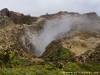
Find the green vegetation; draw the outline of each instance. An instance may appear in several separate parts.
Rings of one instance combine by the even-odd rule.
[[[20,53],[17,52],[18,46],[17,44],[11,45],[11,50],[4,50],[6,51],[1,50],[0,55],[0,75],[94,75],[96,75],[92,73],[90,74],[83,74],[80,72],[99,72],[100,70],[100,64],[98,63],[99,64],[81,63],[75,62],[75,58],[74,60],[75,55],[74,53],[67,49],[62,47],[60,43],[58,42],[52,42],[47,48],[46,52],[45,52],[41,58],[37,58],[43,60],[41,61],[37,61],[39,60],[34,61],[27,59],[23,58],[22,60],[22,58],[18,58],[18,56],[16,56]],[[77,72],[76,74],[72,74],[75,72]],[[67,73],[67,72],[71,72],[73,73],[71,74],[72,73]],[[99,49],[98,47],[95,49]]]
[[[10,51],[8,51],[10,52],[6,51],[2,53],[0,57],[1,57],[0,62],[1,60],[0,65],[0,75],[48,75],[46,74],[50,75],[54,74],[53,75],[55,74],[56,75],[66,75],[64,74],[63,73],[62,71],[64,71],[58,68],[56,68],[52,65],[51,64],[44,61],[35,62],[37,61],[35,61],[33,62],[27,59],[23,59],[16,57],[14,53]]]
[[[64,74],[63,74],[62,70],[55,68],[57,69],[52,69],[51,70],[50,65],[46,64],[44,65],[34,64],[34,65],[23,67],[18,67],[10,68],[6,68],[0,69],[0,75],[66,75]]]
[[[100,64],[95,64],[85,63],[83,64],[79,64],[79,66],[83,69],[87,71],[94,72],[100,72]]]

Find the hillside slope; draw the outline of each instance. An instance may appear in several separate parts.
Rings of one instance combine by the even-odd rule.
[[[73,72],[71,73],[77,72],[77,75],[80,75],[81,72],[91,72],[91,75],[95,74],[93,73],[95,72],[99,75],[100,71],[100,17],[94,12],[83,14],[76,13],[72,12],[61,12],[63,11],[54,14],[50,14],[42,15],[39,17],[33,17],[19,13],[14,12],[7,9],[4,9],[0,11],[0,74],[3,75],[52,75],[71,75],[66,73],[67,72]]]

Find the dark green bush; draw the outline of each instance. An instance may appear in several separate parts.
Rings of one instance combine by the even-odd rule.
[[[64,66],[63,70],[64,68],[64,71],[69,72],[81,72],[81,69],[79,65],[75,63],[71,62],[70,62],[65,65]]]
[[[18,64],[18,61],[15,56],[15,53],[11,51],[7,50],[5,50],[5,51],[0,53],[0,66],[2,66],[2,65],[6,67],[12,67]]]

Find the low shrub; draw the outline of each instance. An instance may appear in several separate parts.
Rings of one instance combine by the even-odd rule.
[[[65,65],[64,66],[63,70],[64,68],[64,71],[69,72],[81,72],[81,69],[79,65],[73,62],[70,62]]]

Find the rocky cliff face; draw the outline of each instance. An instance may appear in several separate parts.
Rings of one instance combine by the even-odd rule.
[[[28,57],[28,54],[26,53],[27,51],[22,44],[22,40],[21,39],[24,34],[24,24],[29,24],[33,22],[34,20],[35,22],[37,18],[36,17],[32,17],[27,15],[23,15],[23,14],[11,11],[9,11],[7,8],[3,9],[0,11],[0,52],[7,51],[11,51],[20,53],[18,55],[22,57]],[[30,53],[29,54],[30,56]]]
[[[29,15],[24,15],[24,14],[12,11],[10,11],[6,8],[2,9],[0,12],[0,16],[5,17],[7,17],[13,21],[14,23],[19,24],[32,24],[32,22],[37,20],[37,17],[32,17]]]

